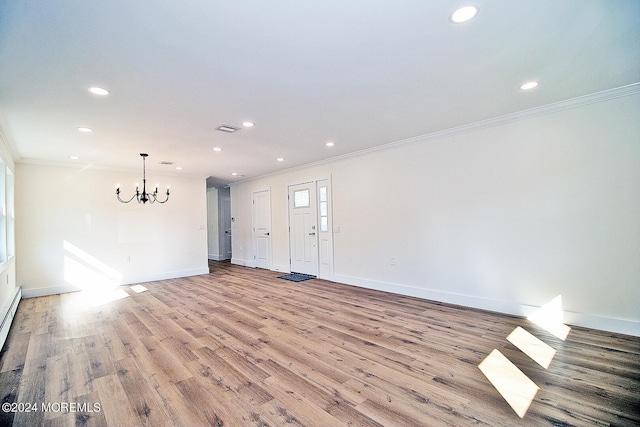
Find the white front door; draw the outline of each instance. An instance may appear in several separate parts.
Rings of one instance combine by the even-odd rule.
[[[318,275],[318,240],[315,181],[307,183],[299,184],[289,186],[289,221],[290,229],[289,233],[290,243],[290,268],[292,272],[301,273],[316,276]]]
[[[253,193],[253,229],[254,251],[255,266],[259,268],[271,269],[271,214],[270,189],[258,191]]]

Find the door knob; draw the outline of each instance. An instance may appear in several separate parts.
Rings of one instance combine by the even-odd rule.
[[[265,235],[268,236],[271,234],[268,232],[266,232]]]
[[[314,232],[308,234],[311,236],[315,236],[317,234]]]

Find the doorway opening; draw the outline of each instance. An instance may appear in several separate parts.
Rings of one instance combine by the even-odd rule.
[[[228,260],[232,259],[231,209],[230,202],[230,187],[225,187],[221,188],[211,187],[207,189],[207,215],[208,231],[207,235],[208,241],[208,259],[216,261]]]

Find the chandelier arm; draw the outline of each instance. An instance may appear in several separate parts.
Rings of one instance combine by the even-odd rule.
[[[168,193],[165,199],[165,200],[162,201],[157,199],[156,197],[156,200],[157,202],[163,204],[167,202],[169,198],[169,197]]]
[[[134,194],[129,200],[122,200],[120,196],[120,193],[119,188],[116,192],[117,197],[118,201],[122,202],[123,203],[128,203],[132,201],[137,195],[138,194]]]
[[[167,188],[166,193],[166,197],[164,201],[161,201],[157,199],[157,186],[156,189],[156,201],[163,204],[167,202],[169,198],[170,192],[169,193],[169,188]]]

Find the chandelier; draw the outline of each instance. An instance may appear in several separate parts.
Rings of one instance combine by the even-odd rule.
[[[148,202],[152,204],[156,202],[161,203],[167,203],[169,196],[169,187],[167,187],[165,200],[158,200],[158,189],[157,185],[152,193],[146,193],[146,158],[149,155],[145,153],[139,153],[143,160],[143,185],[142,192],[139,191],[138,183],[136,186],[136,190],[134,195],[128,200],[122,200],[120,197],[120,190],[119,185],[116,189],[116,195],[119,202],[126,203],[130,203],[135,197],[139,203],[143,203],[144,204]]]

